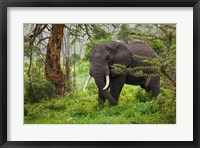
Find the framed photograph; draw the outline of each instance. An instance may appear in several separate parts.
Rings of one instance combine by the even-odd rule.
[[[172,1],[144,0],[107,1],[77,0],[73,1],[67,0],[43,0],[39,1],[35,0],[24,1],[7,0],[0,3],[1,16],[0,37],[0,81],[0,102],[1,106],[0,115],[0,125],[1,131],[0,137],[1,147],[97,147],[186,147],[200,147],[199,126],[200,105],[199,100],[199,58],[200,2],[196,0],[176,0]]]

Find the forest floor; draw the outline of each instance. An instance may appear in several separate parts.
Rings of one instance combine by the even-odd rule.
[[[172,124],[176,123],[176,111],[174,98],[172,98],[172,93],[168,90],[162,90],[159,96],[155,99],[151,99],[150,95],[145,92],[144,90],[139,87],[135,86],[125,85],[121,93],[119,100],[119,105],[111,107],[107,100],[104,105],[99,105],[97,95],[97,89],[94,83],[95,82],[91,82],[88,89],[85,93],[82,92],[82,88],[79,88],[74,91],[67,93],[61,98],[50,98],[42,99],[36,103],[28,103],[24,104],[24,123],[27,124]]]

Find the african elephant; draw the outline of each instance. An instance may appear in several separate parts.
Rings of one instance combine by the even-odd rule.
[[[148,57],[152,57],[152,58],[156,56],[156,54],[152,48],[151,48],[146,44],[142,42],[135,42],[131,44],[127,45],[123,43],[112,41],[114,42],[95,44],[93,48],[91,55],[92,63],[91,61],[91,66],[88,78],[84,86],[83,90],[85,91],[86,88],[91,78],[92,77],[93,77],[98,88],[98,95],[99,99],[104,103],[107,98],[111,105],[117,105],[119,96],[124,84],[138,85],[142,88],[152,93],[153,97],[157,97],[160,91],[160,78],[161,77],[157,76],[151,78],[139,77],[135,77],[131,75],[125,74],[117,74],[112,72],[110,67],[114,64],[119,64],[132,68],[130,67],[141,66],[145,64],[138,61],[139,60],[133,58],[134,55],[144,56]],[[108,90],[110,87],[110,93]]]

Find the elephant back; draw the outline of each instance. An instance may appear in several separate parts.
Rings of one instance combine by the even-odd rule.
[[[143,42],[135,42],[133,43],[128,45],[128,47],[130,51],[132,56],[136,55],[141,56],[149,57],[152,58],[156,56],[156,54],[152,48],[148,45]],[[145,66],[149,65],[147,63],[143,63],[143,62],[137,59],[136,60],[133,56],[132,61],[130,65],[130,67]]]
[[[136,55],[150,57],[155,57],[156,55],[156,54],[152,48],[148,45],[143,42],[135,42],[133,43],[128,45],[128,47],[132,55]]]

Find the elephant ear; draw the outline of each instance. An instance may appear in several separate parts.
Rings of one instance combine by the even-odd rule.
[[[114,61],[114,56],[116,51],[118,47],[118,44],[115,44],[118,42],[112,41],[114,42],[106,43],[105,46],[106,50],[109,55],[109,61],[108,59],[109,64],[111,64],[112,65]]]
[[[114,41],[112,41],[112,42],[107,44],[107,47],[108,51],[110,54],[114,54],[116,51],[119,45],[118,42]]]
[[[117,42],[112,42],[114,48],[115,48],[113,53],[114,57],[113,64],[121,64],[126,66],[127,67],[129,66],[132,60],[132,56],[128,48],[125,44]]]

